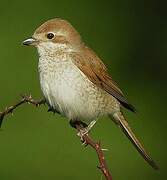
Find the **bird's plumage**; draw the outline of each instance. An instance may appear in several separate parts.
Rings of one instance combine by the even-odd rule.
[[[114,97],[126,108],[134,112],[135,110],[135,108],[129,103],[116,83],[111,77],[108,73],[106,67],[99,57],[89,48],[85,46],[81,49],[81,51],[80,52],[72,54],[72,58],[75,65],[87,76],[90,81]]]
[[[123,113],[118,113],[113,115],[115,121],[118,126],[120,126],[120,127],[124,133],[132,143],[135,147],[137,150],[141,155],[150,165],[151,166],[155,169],[158,169],[158,167],[154,160],[150,157],[139,140],[138,139],[133,132],[128,123],[122,114]]]
[[[79,34],[71,24],[65,20],[57,18],[48,21],[41,25],[35,32],[31,38],[23,42],[23,44],[36,46],[39,54],[39,70],[41,89],[49,106],[59,112],[70,120],[75,121],[81,121],[89,123],[101,116],[106,115],[112,118],[117,125],[119,125],[125,134],[135,146],[138,151],[153,168],[157,169],[157,166],[147,153],[130,128],[121,111],[121,105],[130,110],[135,112],[135,109],[127,100],[118,86],[109,74],[106,67],[96,53],[86,46],[82,40]]]
[[[47,53],[40,50],[39,68],[40,80],[41,87],[45,97],[49,105],[54,108],[69,119],[74,121],[79,120],[83,121],[88,124],[93,120],[103,115],[107,115],[115,112],[120,111],[119,102],[109,94],[105,91],[104,91],[99,87],[89,80],[85,74],[74,64],[73,60],[73,53],[69,52],[64,46],[60,49],[65,48],[66,53],[65,51],[62,55],[58,50],[57,55],[55,52],[54,57],[51,57],[46,54]]]

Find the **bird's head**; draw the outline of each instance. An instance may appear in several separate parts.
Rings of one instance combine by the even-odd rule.
[[[63,20],[59,18],[55,18],[47,21],[41,25],[41,26],[36,29],[32,37],[27,39],[23,41],[23,45],[32,46],[33,46],[37,47],[39,51],[48,51],[46,52],[53,51],[51,52],[64,49],[71,51],[76,50],[82,45],[80,36],[79,34],[70,23],[65,20]]]

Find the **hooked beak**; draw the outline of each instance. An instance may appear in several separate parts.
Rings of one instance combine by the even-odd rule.
[[[37,45],[38,42],[39,41],[32,37],[30,38],[29,38],[23,41],[22,44],[25,45],[29,46],[33,46]]]

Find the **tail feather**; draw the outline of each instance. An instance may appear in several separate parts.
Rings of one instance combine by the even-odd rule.
[[[150,165],[155,169],[159,169],[157,165],[151,158],[146,151],[140,142],[136,137],[135,135],[129,126],[127,121],[125,119],[121,113],[115,113],[113,116],[116,123],[117,124],[120,126],[124,133],[129,139],[135,147],[137,150],[141,155],[148,163]]]

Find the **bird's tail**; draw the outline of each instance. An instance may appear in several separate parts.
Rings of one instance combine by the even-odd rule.
[[[156,164],[147,153],[146,151],[140,142],[136,137],[135,135],[129,126],[127,121],[125,119],[121,112],[117,112],[119,113],[115,113],[114,115],[110,116],[110,118],[113,117],[112,120],[114,117],[114,122],[121,127],[121,128],[124,133],[129,139],[135,147],[137,150],[141,155],[148,163],[150,165],[155,169],[158,169],[158,166]]]

